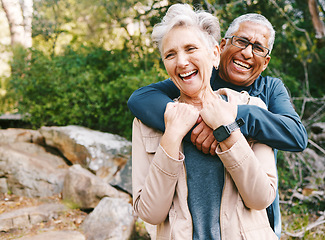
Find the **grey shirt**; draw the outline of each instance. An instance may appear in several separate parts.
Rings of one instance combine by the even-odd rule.
[[[197,149],[191,142],[184,140],[183,142],[185,157],[185,164],[187,176],[188,192],[188,201],[189,209],[191,213],[193,221],[193,240],[206,239],[217,240],[221,240],[220,227],[220,210],[221,200],[224,182],[224,166],[218,156],[212,156],[209,154],[205,154]]]

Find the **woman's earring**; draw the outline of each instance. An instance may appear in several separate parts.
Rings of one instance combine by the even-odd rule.
[[[218,66],[214,66],[215,70],[218,70]]]

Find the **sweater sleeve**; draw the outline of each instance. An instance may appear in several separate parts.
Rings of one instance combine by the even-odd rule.
[[[282,81],[278,80],[276,83],[272,85],[272,89],[267,89],[270,93],[265,100],[268,106],[268,110],[263,109],[252,105],[242,105],[238,106],[238,118],[244,118],[246,124],[240,128],[243,134],[279,150],[288,151],[296,151],[294,152],[302,151],[307,147],[308,139],[307,132],[298,115],[295,111],[290,101],[290,98],[286,89]]]
[[[144,123],[152,128],[157,129],[161,131],[165,130],[164,118],[164,114],[166,106],[168,102],[172,102],[174,98],[178,97],[180,93],[178,89],[170,79],[160,82],[151,84],[147,86],[141,88],[135,91],[130,97],[128,101],[128,106],[132,113]]]

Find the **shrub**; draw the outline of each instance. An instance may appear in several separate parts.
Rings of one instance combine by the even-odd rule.
[[[59,56],[47,56],[42,52],[35,50],[28,52],[21,50],[16,53],[12,65],[13,72],[11,82],[11,86],[17,98],[19,112],[25,114],[28,121],[36,128],[45,125],[55,125],[59,126],[68,125],[79,125],[124,136],[130,139],[133,116],[127,107],[127,101],[132,92],[142,86],[167,78],[156,62],[147,63],[148,71],[142,70],[144,62],[132,60],[130,53],[125,50],[119,50],[109,51],[99,48],[88,49],[83,47],[77,51],[67,48],[64,54]]]

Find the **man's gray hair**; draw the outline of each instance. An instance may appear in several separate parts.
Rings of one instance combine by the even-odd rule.
[[[219,44],[220,40],[220,29],[219,22],[218,18],[209,13],[202,10],[193,10],[191,6],[187,4],[173,4],[168,10],[162,21],[154,26],[152,34],[152,39],[158,46],[160,52],[162,55],[162,41],[164,37],[169,31],[178,26],[195,27],[199,30],[196,34],[200,34],[202,38],[206,43],[208,48],[211,48]]]
[[[270,53],[273,48],[275,37],[275,31],[272,25],[267,18],[260,14],[252,13],[248,13],[250,14],[245,14],[240,16],[233,20],[225,34],[225,37],[231,37],[233,33],[235,33],[239,28],[240,24],[247,21],[263,25],[267,27],[270,33],[270,35],[268,43],[268,48],[270,49]]]

